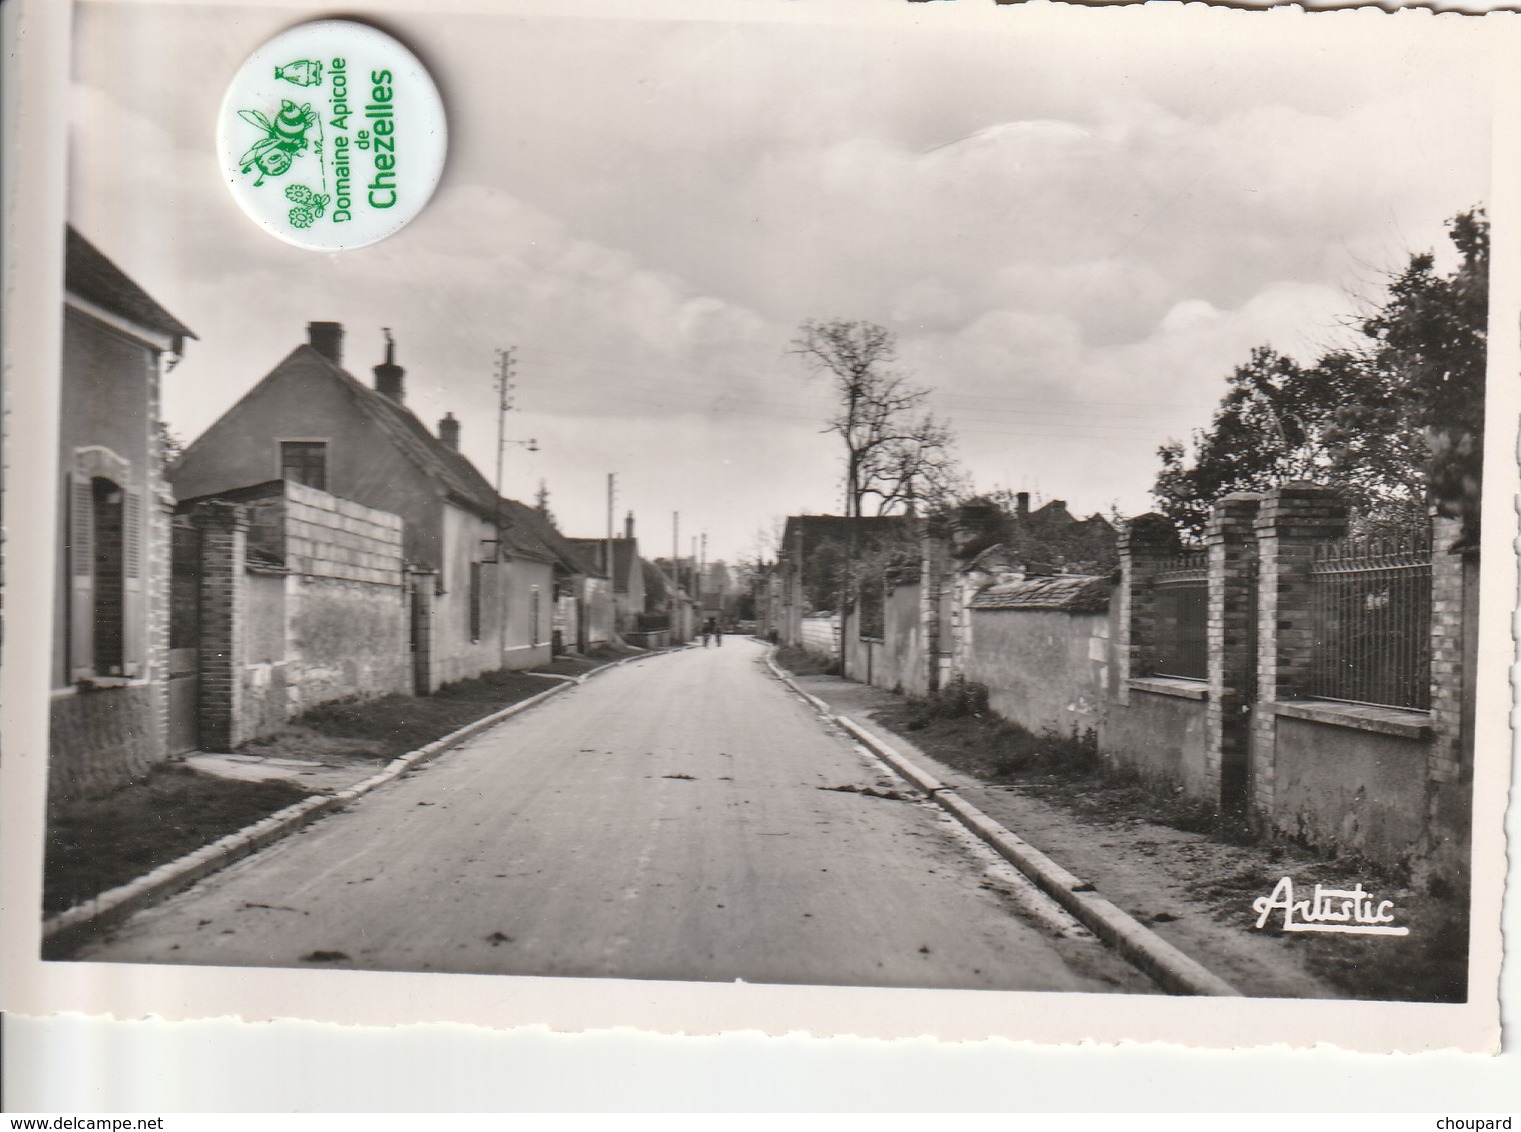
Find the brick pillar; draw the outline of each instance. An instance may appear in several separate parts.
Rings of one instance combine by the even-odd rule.
[[[1274,763],[1276,716],[1267,704],[1303,698],[1307,691],[1316,633],[1311,607],[1309,571],[1314,544],[1344,537],[1347,530],[1347,508],[1333,489],[1295,481],[1272,490],[1260,507],[1254,524],[1259,554],[1257,701],[1265,707],[1256,713],[1254,750],[1250,774],[1250,801],[1259,814],[1272,815],[1275,799],[1276,776]]]
[[[1463,756],[1464,730],[1464,612],[1465,608],[1464,557],[1449,550],[1461,533],[1460,520],[1434,516],[1432,524],[1431,601],[1431,710],[1433,733],[1428,756],[1428,780],[1436,785],[1457,782],[1468,770]]]
[[[1222,810],[1234,812],[1245,809],[1251,741],[1251,709],[1255,694],[1258,629],[1255,612],[1257,542],[1253,526],[1264,496],[1246,492],[1228,495],[1215,504],[1205,535],[1208,558],[1208,672],[1209,694],[1206,711],[1206,773],[1219,798]]]
[[[242,674],[247,607],[246,542],[249,523],[245,507],[228,501],[212,500],[196,505],[189,516],[201,535],[200,639],[199,646],[199,724],[202,747],[215,751],[229,751],[244,739]]]
[[[1462,520],[1437,516],[1432,519],[1431,709],[1432,735],[1427,758],[1427,823],[1418,882],[1429,886],[1438,880],[1460,894],[1467,891],[1468,861],[1471,850],[1471,812],[1476,646],[1477,642],[1478,552],[1453,553],[1451,547],[1462,535]]]
[[[958,569],[951,582],[953,589],[953,643],[951,663],[951,680],[965,680],[969,669],[973,648],[973,631],[971,602],[976,596],[983,581],[975,574]]]
[[[1118,535],[1117,543],[1121,572],[1118,594],[1120,609],[1116,622],[1117,637],[1113,651],[1116,660],[1115,699],[1122,705],[1129,705],[1129,679],[1150,674],[1154,670],[1156,611],[1154,578],[1167,561],[1181,553],[1181,538],[1171,522],[1159,514],[1148,513],[1129,520]]]
[[[933,696],[939,690],[940,680],[942,637],[949,639],[950,626],[942,626],[940,617],[942,588],[950,581],[946,573],[947,546],[944,539],[926,529],[922,537],[921,546],[922,551],[920,605],[925,671],[925,685],[927,694]]]
[[[437,583],[437,570],[408,568],[407,573],[411,598],[411,638],[415,694],[421,696],[431,695],[438,687],[437,671],[434,661],[435,604]]]

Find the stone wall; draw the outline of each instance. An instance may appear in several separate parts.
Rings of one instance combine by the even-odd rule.
[[[845,674],[851,678],[889,690],[915,696],[925,696],[928,690],[923,642],[921,587],[916,583],[897,585],[885,595],[882,614],[882,638],[861,638],[856,630],[857,614],[850,615]],[[816,651],[822,651],[816,646],[807,646]]]
[[[1155,785],[1247,819],[1264,835],[1288,837],[1327,852],[1351,852],[1461,885],[1468,869],[1473,758],[1473,665],[1478,613],[1478,564],[1472,554],[1450,553],[1459,533],[1456,521],[1436,518],[1431,529],[1430,710],[1316,699],[1311,690],[1319,641],[1336,627],[1318,621],[1312,568],[1317,546],[1337,541],[1347,530],[1347,508],[1331,488],[1292,482],[1264,494],[1235,493],[1216,504],[1204,538],[1207,664],[1204,679],[1157,675],[1160,649],[1172,627],[1155,591],[1184,549],[1177,531],[1160,515],[1140,516],[1120,535],[1121,567],[1107,615],[1000,606],[994,578],[953,562],[929,540],[923,557],[925,582],[913,588],[919,632],[906,632],[892,603],[885,611],[883,640],[862,642],[848,624],[847,676],[883,686],[918,692],[903,673],[923,670],[923,685],[959,676],[987,687],[994,712],[1033,731],[1096,732],[1102,757]],[[802,619],[803,645],[832,656],[836,647],[832,618]]]
[[[402,525],[398,518],[302,485],[280,482],[245,500],[209,500],[191,505],[190,517],[202,531],[200,681],[201,747],[226,751],[278,729],[288,720],[320,704],[350,697],[371,697],[414,690],[407,591],[403,584]]]
[[[1070,613],[1054,610],[971,610],[976,645],[966,660],[965,679],[988,687],[991,710],[1035,733],[1048,732],[1077,737],[1098,729],[1107,701],[1108,614],[1102,613]]]
[[[817,654],[828,657],[838,656],[839,633],[837,617],[830,615],[805,617],[800,619],[798,636],[801,647]]]

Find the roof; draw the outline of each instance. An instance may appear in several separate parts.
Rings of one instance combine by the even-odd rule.
[[[467,457],[440,441],[411,411],[361,382],[309,344],[301,344],[276,366],[271,374],[294,366],[315,367],[341,382],[358,406],[412,463],[441,486],[450,500],[490,522],[503,521],[505,549],[516,556],[563,563],[570,573],[586,572],[577,556],[552,527],[532,509],[514,500],[501,499]]]
[[[978,594],[970,603],[970,608],[982,610],[1044,610],[1071,613],[1102,613],[1108,610],[1113,583],[1108,576],[1076,575],[1052,575],[1026,578],[1021,581],[992,586]]]
[[[172,336],[176,340],[175,351],[180,351],[183,338],[196,338],[195,333],[168,312],[118,267],[72,227],[66,228],[65,271],[65,288],[77,296],[142,327]]]
[[[613,538],[613,550],[614,590],[628,591],[630,574],[634,563],[638,562],[637,541],[625,538]],[[606,538],[569,537],[568,541],[581,553],[584,559],[596,565],[598,572],[606,574]]]
[[[853,531],[859,542],[871,544],[898,532],[912,533],[915,529],[916,518],[904,515],[851,517],[831,515],[803,515],[787,517],[780,555],[784,557],[795,553],[800,530],[805,551],[827,540],[845,544]]]
[[[526,543],[559,560],[568,572],[574,574],[597,575],[602,573],[595,563],[588,560],[576,545],[576,540],[566,537],[539,510],[514,500],[503,499],[504,514],[510,526],[509,537],[516,542]]]

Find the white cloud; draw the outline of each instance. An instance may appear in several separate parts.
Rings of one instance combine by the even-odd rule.
[[[872,27],[648,21],[421,19],[402,28],[447,79],[453,149],[444,186],[404,233],[364,252],[316,257],[258,233],[220,185],[207,134],[221,90],[247,46],[204,10],[84,4],[78,24],[71,217],[201,337],[171,378],[167,407],[181,433],[196,434],[299,340],[309,318],[348,324],[350,368],[364,374],[379,356],[381,325],[394,329],[420,417],[461,416],[467,451],[485,468],[494,464],[493,349],[518,347],[520,394],[508,435],[540,438],[542,454],[510,453],[519,496],[547,477],[558,513],[598,531],[603,473],[620,469],[629,502],[653,514],[679,510],[728,554],[774,514],[838,507],[836,440],[820,435],[829,393],[785,351],[803,318],[878,320],[898,332],[904,366],[935,387],[935,407],[953,418],[977,480],[1040,487],[1083,508],[1145,505],[1159,442],[1205,422],[1228,373],[1259,342],[1313,356],[1410,250],[1439,244],[1443,219],[1481,199],[1487,182],[1487,91],[1471,34],[1454,24],[1363,19],[1360,55],[1318,51],[1314,21],[1261,20],[1249,43],[1218,13],[1197,14],[1182,39],[1120,11],[1103,23],[1126,34],[1092,35],[1098,12],[1062,22],[1032,8],[1020,37],[945,16],[908,34]],[[254,41],[280,17],[255,8],[237,18]],[[119,64],[122,43],[135,45],[132,68]]]

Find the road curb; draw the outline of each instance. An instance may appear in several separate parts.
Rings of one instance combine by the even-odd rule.
[[[833,713],[825,702],[802,689],[793,678],[774,662],[774,649],[766,658],[771,671],[789,687],[928,796],[1003,857],[1091,931],[1171,994],[1239,997],[1242,993],[1098,893],[1091,883],[1083,881],[972,805],[890,745],[847,717]]]
[[[491,727],[581,684],[598,672],[658,653],[651,652],[599,667],[472,722],[424,746],[395,758],[376,774],[332,795],[313,795],[221,839],[42,921],[43,958],[63,958],[91,937],[125,919],[132,914],[220,870],[329,813],[337,811],[371,791]]]

